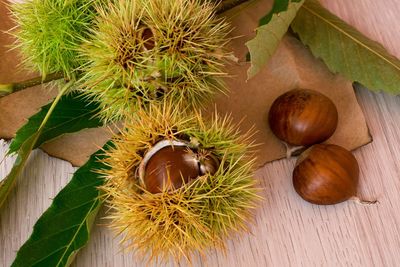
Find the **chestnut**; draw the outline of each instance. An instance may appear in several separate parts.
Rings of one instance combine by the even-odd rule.
[[[152,29],[148,27],[145,27],[140,30],[139,31],[139,38],[142,40],[143,44],[143,49],[146,51],[154,49],[155,45],[156,46],[154,34]]]
[[[356,196],[359,178],[359,166],[357,161],[351,152],[340,146],[332,144],[318,144],[312,146],[301,154],[296,163],[293,173],[293,185],[297,193],[305,200],[314,204],[327,205],[336,204],[351,199],[361,204],[373,204],[378,201],[372,201],[362,200]]]
[[[175,141],[172,142],[165,140],[158,143],[147,152],[139,168],[139,176],[145,189],[149,192],[154,194],[166,191],[172,191],[178,189],[201,176],[207,174],[215,174],[219,167],[219,161],[215,156],[210,153],[203,154],[190,148],[185,142]]]
[[[280,139],[292,146],[308,146],[322,142],[328,139],[336,130],[338,122],[338,113],[335,104],[326,96],[316,91],[307,89],[295,89],[285,93],[277,98],[273,103],[269,111],[268,118],[269,125],[273,133]]]
[[[182,185],[199,176],[199,167],[198,162],[194,155],[185,147],[178,147],[168,146],[170,147],[165,147],[160,150],[151,157],[147,164],[145,169],[144,184],[147,190],[152,193],[158,193],[164,190],[170,191],[181,187]]]

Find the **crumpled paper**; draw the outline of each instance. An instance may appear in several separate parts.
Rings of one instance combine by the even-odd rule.
[[[357,102],[351,82],[339,75],[332,74],[326,67],[323,62],[313,57],[309,50],[296,39],[289,35],[284,37],[276,52],[265,67],[253,78],[247,81],[247,70],[250,64],[245,61],[246,49],[245,42],[253,37],[260,17],[266,14],[271,6],[271,0],[262,0],[245,8],[240,7],[227,13],[233,27],[232,36],[239,37],[232,40],[231,47],[239,61],[228,66],[228,71],[231,77],[226,79],[226,83],[230,91],[227,95],[219,95],[206,111],[217,109],[220,114],[231,114],[235,122],[240,123],[241,132],[247,132],[250,128],[254,134],[254,142],[258,144],[257,151],[258,165],[261,166],[266,163],[286,156],[285,147],[270,131],[267,120],[268,110],[275,98],[287,91],[296,88],[305,88],[317,90],[328,96],[336,104],[339,115],[339,123],[336,132],[327,142],[337,144],[352,150],[372,141],[364,116]],[[0,99],[0,138],[11,139],[19,127],[25,123],[28,117],[38,111],[41,106],[49,102],[56,95],[56,90],[37,86]],[[67,160],[76,166],[83,165],[90,155],[97,150],[110,138],[111,134],[109,130],[103,128],[84,130],[78,133],[67,134],[40,147],[52,156]],[[34,73],[29,73],[18,65],[20,61],[17,51],[8,51],[8,47],[13,41],[10,35],[0,32],[0,83],[7,83],[26,79],[38,75]],[[0,4],[0,30],[5,31],[10,29],[14,26],[7,13],[4,0]]]

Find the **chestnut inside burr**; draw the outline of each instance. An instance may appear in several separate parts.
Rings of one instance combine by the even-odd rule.
[[[171,192],[206,174],[215,174],[219,167],[219,162],[217,158],[209,152],[207,155],[201,155],[196,149],[190,148],[188,144],[180,141],[171,141],[163,140],[155,145],[155,146],[146,153],[140,166],[139,167],[139,176],[143,186],[149,193]]]

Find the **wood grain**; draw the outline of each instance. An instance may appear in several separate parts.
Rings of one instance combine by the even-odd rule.
[[[399,266],[400,230],[400,165],[397,161],[400,157],[400,98],[383,94],[375,94],[359,87],[356,94],[366,116],[374,142],[353,152],[361,165],[360,195],[366,198],[379,198],[379,204],[372,206],[362,206],[349,202],[333,206],[317,206],[306,203],[296,194],[291,185],[291,173],[295,160],[282,160],[266,165],[257,172],[257,176],[264,188],[263,195],[265,199],[255,218],[255,224],[251,229],[251,234],[230,237],[227,254],[211,249],[205,262],[197,257],[193,259],[193,266]],[[15,252],[30,234],[35,221],[50,204],[52,199],[71,177],[74,170],[71,165],[63,161],[51,158],[40,151],[36,151],[28,164],[18,185],[0,218],[0,266],[9,266],[15,256]],[[327,6],[373,39],[382,42],[395,56],[400,57],[400,32],[397,25],[400,12],[400,3],[396,0],[377,1],[373,0],[339,0],[333,1],[323,0]],[[118,241],[105,226],[99,225],[94,231],[89,244],[77,257],[74,266],[145,266],[145,263],[136,258],[130,253],[124,254],[119,252]],[[11,169],[13,159],[8,157],[0,166],[0,178]],[[7,147],[6,143],[1,143],[0,154],[4,155]]]

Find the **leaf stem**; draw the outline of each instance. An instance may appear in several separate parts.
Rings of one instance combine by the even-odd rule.
[[[221,3],[217,6],[217,10],[216,12],[217,14],[221,14],[233,8],[246,2],[251,1],[249,0],[224,0],[220,2]]]
[[[20,82],[13,83],[7,84],[0,84],[0,97],[8,95],[12,93],[20,91],[25,89],[31,87],[42,84],[48,83],[52,81],[59,80],[64,78],[64,74],[61,72],[57,72],[49,74],[43,79],[42,77],[37,77]]]

